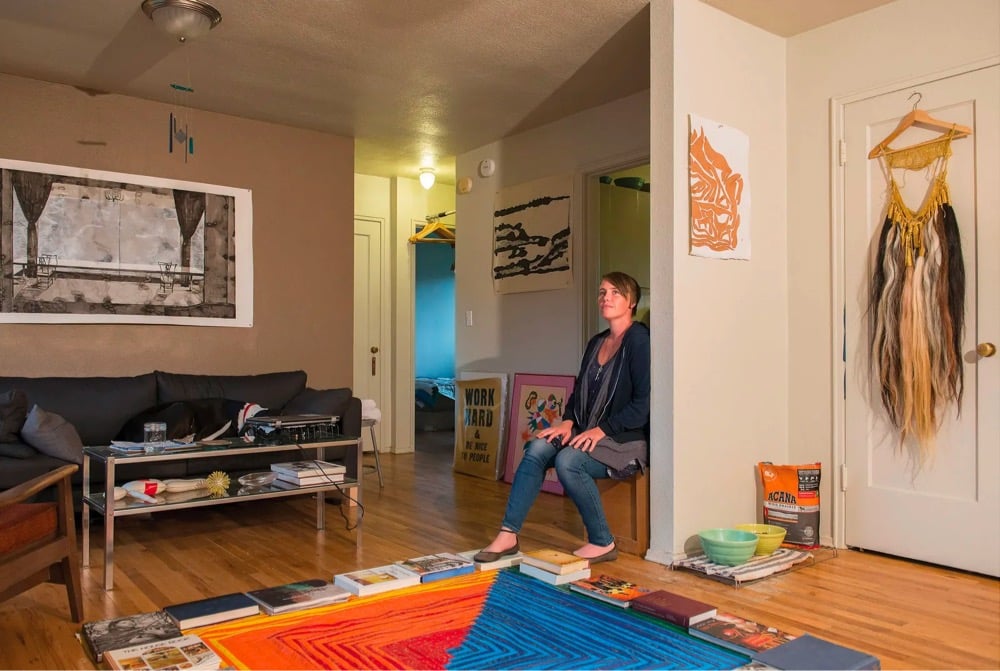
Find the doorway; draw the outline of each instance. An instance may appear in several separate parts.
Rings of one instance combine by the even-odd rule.
[[[846,155],[841,188],[843,257],[837,280],[844,299],[844,379],[834,398],[843,398],[843,432],[839,442],[844,458],[843,495],[845,544],[991,575],[1000,575],[1000,539],[994,530],[1000,515],[1000,456],[1000,357],[977,354],[977,345],[1000,339],[1000,267],[996,251],[1000,246],[1000,227],[995,223],[1000,201],[995,185],[1000,171],[1000,130],[994,120],[1000,117],[1000,66],[983,67],[848,102],[841,107]],[[866,289],[870,272],[868,265],[872,242],[883,222],[886,181],[879,163],[866,157],[870,146],[894,130],[900,117],[911,110],[907,97],[920,92],[922,109],[936,117],[974,128],[972,137],[952,141],[952,154],[947,164],[947,181],[960,232],[966,279],[964,337],[961,347],[964,391],[960,408],[953,404],[942,409],[932,458],[917,469],[911,442],[899,443],[898,434],[885,421],[880,399],[872,397],[867,356]],[[920,208],[932,175],[912,170],[897,176],[905,203],[912,211]],[[900,148],[931,139],[936,133],[912,127],[893,144]]]

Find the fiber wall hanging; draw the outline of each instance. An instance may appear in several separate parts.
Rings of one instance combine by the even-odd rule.
[[[961,347],[965,315],[965,274],[959,228],[948,194],[947,169],[952,139],[972,133],[969,129],[937,121],[915,108],[888,137],[873,149],[868,158],[879,158],[887,182],[886,217],[873,246],[869,287],[868,325],[869,329],[869,363],[874,376],[874,391],[880,399],[887,418],[898,434],[901,449],[908,439],[915,440],[917,471],[933,457],[936,435],[948,405],[960,406],[963,389]],[[930,181],[922,205],[914,211],[904,202],[894,171],[913,171],[928,170]],[[912,124],[949,129],[932,140],[893,150],[887,144]]]

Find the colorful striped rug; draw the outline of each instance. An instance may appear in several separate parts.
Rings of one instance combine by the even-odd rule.
[[[195,630],[228,664],[237,669],[623,669],[731,669],[744,664],[747,658],[701,641],[652,618],[612,606],[546,584],[512,570],[477,573],[307,611],[275,616],[258,616]]]

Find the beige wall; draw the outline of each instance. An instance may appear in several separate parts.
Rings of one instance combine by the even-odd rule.
[[[832,306],[831,227],[830,99],[887,87],[898,82],[930,77],[934,74],[1000,54],[1000,4],[995,0],[952,0],[945,5],[938,0],[902,0],[788,39],[788,162],[795,168],[788,173],[788,218],[794,224],[788,229],[789,319],[789,459],[796,463],[822,461],[824,466],[837,464],[833,441],[833,389],[840,391],[843,369],[839,361],[843,343],[833,341],[834,319],[840,319],[841,307]],[[828,543],[836,520],[834,504],[839,482],[837,470],[828,467],[823,473],[821,538]],[[997,185],[1000,175],[984,175],[981,183]]]
[[[653,370],[651,559],[669,562],[676,553],[700,547],[695,534],[701,529],[754,521],[760,505],[756,492],[755,464],[762,460],[783,460],[787,454],[787,310],[785,185],[786,181],[785,41],[695,0],[676,0],[672,3],[653,3],[651,17],[652,46],[651,86],[652,184],[659,186],[652,193],[651,231]],[[688,116],[691,112],[740,129],[750,136],[750,185],[752,197],[752,257],[749,262],[709,260],[688,256],[688,203],[687,150]]]
[[[351,376],[353,255],[350,246],[344,244],[353,229],[352,213],[353,139],[205,112],[188,112],[197,152],[188,162],[167,152],[167,125],[172,106],[115,95],[89,96],[71,87],[0,75],[3,122],[0,126],[0,153],[6,158],[252,189],[253,194],[254,290],[254,323],[252,328],[127,325],[0,324],[0,375],[130,375],[153,370],[237,374],[304,368],[312,386],[350,386]],[[105,140],[106,146],[83,145],[79,140]]]
[[[597,269],[586,267],[584,256],[584,176],[645,162],[649,149],[649,99],[646,91],[563,119],[460,155],[456,161],[457,177],[473,177],[472,193],[457,196],[456,299],[456,369],[576,375],[587,334],[583,332],[585,279]],[[573,283],[568,289],[500,295],[494,294],[491,270],[494,197],[499,189],[546,177],[572,174],[575,183],[571,212]],[[476,166],[486,157],[496,161],[496,172],[491,178],[480,177]],[[465,311],[473,310],[473,327],[465,326]]]

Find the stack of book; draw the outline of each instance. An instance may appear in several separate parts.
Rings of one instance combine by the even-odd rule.
[[[562,585],[589,578],[591,574],[589,560],[569,553],[554,549],[540,549],[532,551],[524,552],[519,568],[520,572],[553,585]]]
[[[602,574],[598,576],[575,581],[569,583],[569,590],[574,591],[619,607],[626,608],[630,607],[632,600],[638,597],[651,592],[652,590],[630,581]]]
[[[346,601],[352,594],[344,588],[321,579],[312,579],[246,592],[246,595],[259,604],[260,608],[269,615],[278,614]]]
[[[288,488],[302,487],[333,484],[343,482],[346,477],[346,466],[337,463],[318,460],[301,460],[303,461],[285,462],[271,464],[271,470],[277,474],[273,486],[287,489]]]
[[[474,572],[476,567],[473,561],[453,553],[440,553],[407,559],[396,563],[402,567],[420,575],[421,581],[425,583]]]

